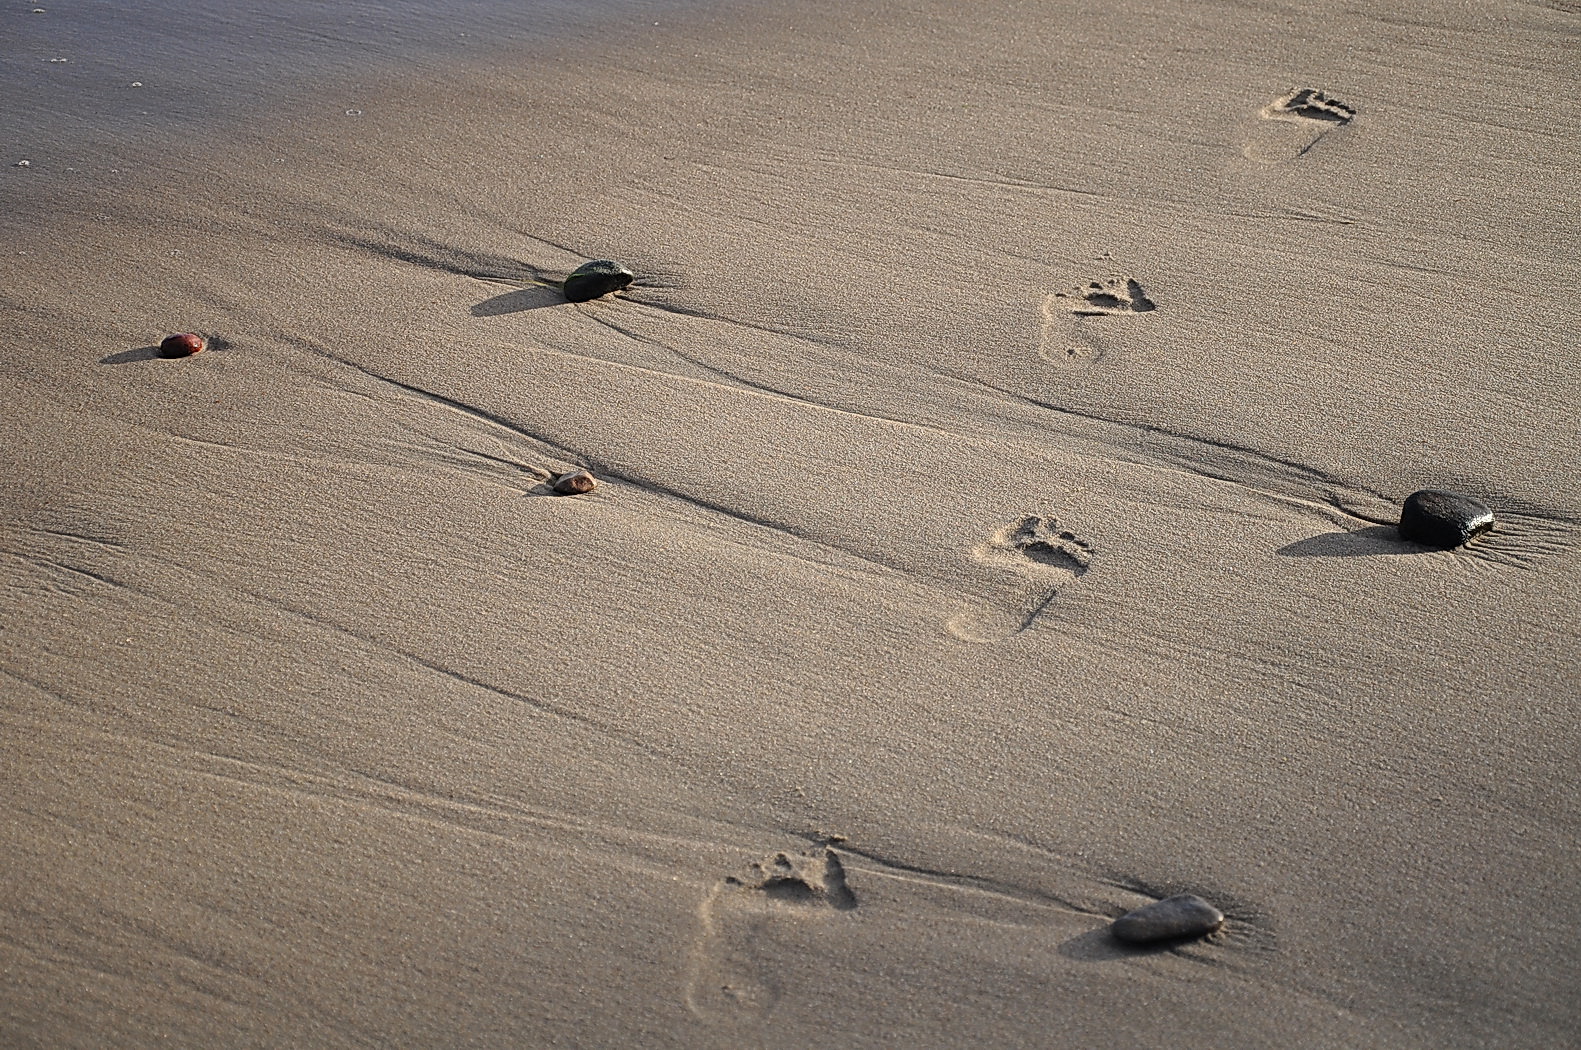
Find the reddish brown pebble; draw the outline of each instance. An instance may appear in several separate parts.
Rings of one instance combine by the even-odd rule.
[[[164,358],[180,358],[190,356],[201,352],[207,348],[206,340],[201,335],[194,333],[179,333],[167,337],[160,343],[159,350],[160,356]]]
[[[583,494],[591,491],[598,485],[596,480],[587,470],[578,470],[561,476],[554,482],[553,489],[559,495]]]

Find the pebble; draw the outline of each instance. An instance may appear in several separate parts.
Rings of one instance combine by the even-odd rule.
[[[196,333],[181,333],[168,336],[159,344],[159,355],[164,358],[180,358],[190,356],[201,352],[207,348],[207,342],[204,337]]]
[[[1115,920],[1110,928],[1115,938],[1130,943],[1143,944],[1201,936],[1218,930],[1224,924],[1224,914],[1199,896],[1184,894],[1157,901],[1132,911]]]
[[[1402,538],[1433,547],[1452,548],[1465,544],[1475,536],[1492,528],[1495,520],[1492,510],[1480,501],[1470,497],[1442,490],[1423,490],[1411,494],[1403,504],[1399,527]]]
[[[562,291],[569,302],[585,302],[625,288],[634,281],[634,274],[619,264],[608,260],[594,260],[577,267],[565,280]]]
[[[585,470],[578,470],[560,476],[553,484],[553,491],[561,495],[584,494],[592,491],[598,483],[591,473]]]

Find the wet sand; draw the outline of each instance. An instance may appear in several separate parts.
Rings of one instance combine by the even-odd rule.
[[[1573,4],[1391,5],[1387,16],[1253,4],[895,4],[873,12],[801,0],[777,7],[633,5],[600,21],[530,23],[488,10],[340,33],[332,8],[293,51],[231,23],[190,44],[256,47],[212,85],[144,75],[137,34],[87,36],[56,3],[4,46],[19,92],[0,173],[7,278],[0,299],[0,712],[5,718],[1,1042],[26,1046],[1159,1046],[1557,1046],[1575,1031],[1581,586],[1574,168],[1581,136],[1550,107],[1572,84]],[[1399,503],[1424,487],[1466,492],[1494,507],[1495,531],[1451,552],[1399,540]],[[1106,929],[1116,915],[1172,893],[1196,893],[1228,916],[1220,933],[1160,950],[1123,946]],[[616,295],[572,305],[554,285],[589,259],[616,259],[638,278]],[[113,76],[144,84],[141,125],[92,104]],[[205,353],[162,360],[158,341],[183,330],[211,337]],[[587,495],[555,496],[553,480],[583,467],[601,482]],[[50,51],[94,39],[68,56],[80,81],[50,85]]]

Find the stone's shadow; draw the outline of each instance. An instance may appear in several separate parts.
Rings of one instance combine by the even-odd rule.
[[[103,364],[116,365],[152,360],[167,360],[173,363],[187,360],[200,354],[168,359],[161,357],[159,344],[151,344],[121,351],[102,358],[99,363]],[[234,349],[234,343],[220,336],[205,335],[206,347],[202,354],[217,351],[228,351]]]
[[[469,312],[475,317],[490,317],[560,305],[564,305],[567,301],[559,288],[542,285],[534,285],[516,289],[490,298],[471,307]]]
[[[563,494],[555,491],[553,486],[559,475],[555,474],[547,480],[539,482],[523,492],[526,497],[548,497],[558,499],[562,499],[575,495],[588,495],[586,494]]]
[[[1163,954],[1175,948],[1201,938],[1185,938],[1146,945],[1131,945],[1116,939],[1107,925],[1069,939],[1059,944],[1057,950],[1063,957],[1082,962],[1107,962]]]
[[[1418,553],[1423,549],[1417,544],[1402,539],[1396,526],[1381,525],[1352,532],[1345,531],[1320,535],[1297,541],[1277,551],[1279,555],[1290,557],[1358,557],[1384,555],[1404,555]]]
[[[146,345],[111,354],[101,359],[100,364],[116,365],[144,361],[159,358],[159,347],[155,345]]]

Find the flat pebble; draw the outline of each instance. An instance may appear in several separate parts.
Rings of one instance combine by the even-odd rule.
[[[561,475],[554,483],[552,487],[556,493],[561,495],[584,494],[593,490],[598,483],[591,473],[585,470],[579,470]]]
[[[594,260],[577,267],[565,280],[562,291],[569,302],[585,302],[625,288],[634,281],[634,274],[619,264],[608,260]]]
[[[1399,528],[1401,537],[1426,545],[1443,548],[1453,548],[1464,544],[1477,535],[1492,528],[1495,520],[1491,508],[1474,498],[1442,490],[1421,490],[1410,495],[1403,504]]]
[[[1125,942],[1141,944],[1201,936],[1218,930],[1224,924],[1224,914],[1199,896],[1184,894],[1157,901],[1129,912],[1113,922],[1110,928],[1116,938]]]

